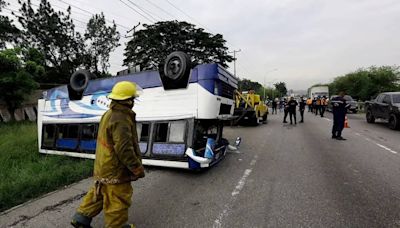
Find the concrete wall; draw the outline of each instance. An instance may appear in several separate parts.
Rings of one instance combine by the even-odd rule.
[[[17,121],[29,120],[30,121],[36,121],[37,117],[37,100],[42,96],[42,92],[41,90],[37,90],[31,95],[29,97],[22,105],[20,108],[15,110],[14,113],[10,113],[4,101],[0,101],[0,122],[8,122],[14,119]]]

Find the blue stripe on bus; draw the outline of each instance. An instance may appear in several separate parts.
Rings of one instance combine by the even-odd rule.
[[[57,148],[68,149],[76,149],[78,145],[78,139],[57,139],[56,142],[56,146]]]
[[[89,83],[83,94],[85,96],[95,94],[100,94],[109,93],[114,85],[116,83],[120,81],[131,81],[136,83],[144,89],[156,87],[161,87],[162,85],[158,71],[144,71],[128,75],[113,77],[98,79],[89,81]],[[214,62],[209,64],[205,64],[199,65],[192,69],[191,74],[189,79],[189,83],[197,83],[197,82],[211,93],[214,94],[213,82],[216,80],[220,80],[230,85],[236,89],[238,81],[235,77],[222,67]],[[45,98],[46,100],[57,99],[68,99],[68,87],[65,85],[48,90]]]

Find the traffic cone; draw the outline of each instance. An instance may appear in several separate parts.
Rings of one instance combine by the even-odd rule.
[[[345,119],[344,128],[350,128],[349,124],[348,123],[348,118],[346,114]]]

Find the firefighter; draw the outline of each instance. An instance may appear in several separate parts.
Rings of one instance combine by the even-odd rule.
[[[305,110],[306,102],[302,96],[300,99],[299,106],[299,110],[301,118],[300,124],[301,123],[305,122],[304,121],[304,112]]]
[[[132,190],[131,181],[134,181],[145,176],[141,160],[141,155],[136,128],[135,112],[131,111],[134,104],[134,98],[138,96],[136,84],[128,81],[124,81],[116,83],[108,97],[112,100],[108,111],[104,113],[100,121],[97,140],[96,155],[94,165],[94,184],[84,198],[72,219],[71,224],[75,227],[90,227],[91,220],[103,210],[105,227],[135,227],[131,224],[125,224],[128,220],[128,210],[131,204]]]
[[[296,108],[298,104],[296,100],[295,101],[293,97],[290,97],[290,99],[288,103],[288,110],[290,117],[290,124],[293,124],[292,118],[294,118],[294,124],[297,124],[296,115]]]
[[[344,127],[345,117],[347,112],[348,104],[347,106],[346,101],[344,98],[345,93],[343,91],[338,94],[340,95],[332,99],[331,101],[332,105],[333,121],[332,134],[332,139],[343,140],[347,140],[341,136]]]

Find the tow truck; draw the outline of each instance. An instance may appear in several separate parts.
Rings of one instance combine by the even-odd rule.
[[[260,100],[260,95],[256,94],[254,90],[245,91],[241,92],[235,90],[235,105],[234,114],[237,118],[233,122],[234,125],[249,125],[256,126],[260,123],[266,123],[268,115],[268,107],[265,103]]]

